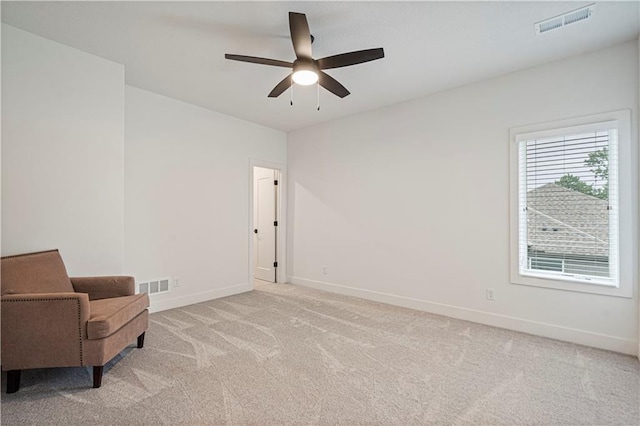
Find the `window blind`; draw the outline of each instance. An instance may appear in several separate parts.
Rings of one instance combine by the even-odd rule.
[[[519,140],[519,205],[520,211],[519,244],[520,274],[573,280],[612,285],[617,283],[618,218],[617,209],[617,129],[595,128],[592,130]]]

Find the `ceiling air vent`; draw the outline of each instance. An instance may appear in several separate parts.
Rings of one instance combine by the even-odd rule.
[[[582,8],[539,22],[534,25],[536,34],[540,34],[563,27],[564,26],[589,19],[592,15],[594,10],[594,4],[591,4]]]

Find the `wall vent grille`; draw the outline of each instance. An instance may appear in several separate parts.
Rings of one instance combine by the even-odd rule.
[[[150,295],[165,293],[170,291],[170,278],[161,278],[138,283],[138,293],[146,293]]]
[[[582,8],[539,22],[534,25],[536,34],[540,35],[546,32],[560,28],[564,26],[583,21],[591,17],[593,13],[595,3]]]

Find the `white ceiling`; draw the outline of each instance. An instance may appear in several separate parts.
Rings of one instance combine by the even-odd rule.
[[[128,84],[250,121],[286,131],[423,96],[428,94],[638,38],[640,29],[639,2],[598,2],[592,19],[538,36],[534,34],[534,23],[578,8],[592,2],[112,2],[10,2],[2,1],[2,22],[125,65],[126,80]],[[288,11],[305,12],[314,37],[313,52],[315,58],[361,49],[383,47],[386,55],[384,59],[351,67],[326,71],[352,92],[342,100],[321,89],[321,111],[316,111],[316,87],[295,87],[294,105],[290,106],[289,90],[275,100],[266,96],[287,73],[288,69],[224,60],[225,52],[291,61],[295,59],[289,36]]]

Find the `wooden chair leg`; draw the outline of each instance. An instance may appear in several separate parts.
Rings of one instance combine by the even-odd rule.
[[[7,373],[7,383],[6,392],[7,394],[16,392],[19,390],[20,384],[21,370],[9,370]]]
[[[143,348],[144,344],[145,332],[143,332],[139,337],[138,335],[137,342],[137,348]]]
[[[103,367],[105,366],[94,366],[93,369],[93,388],[100,388],[101,386],[102,377],[103,373]]]

